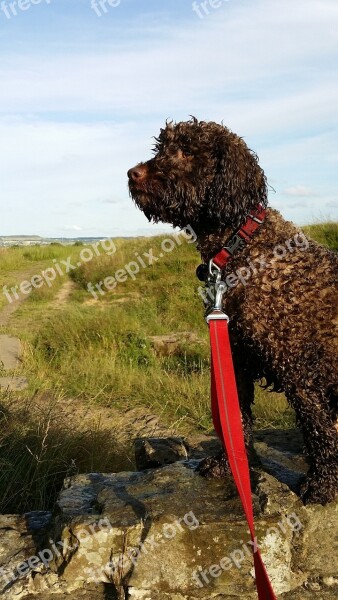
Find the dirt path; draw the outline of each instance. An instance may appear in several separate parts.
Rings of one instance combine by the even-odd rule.
[[[28,383],[25,377],[14,374],[21,365],[21,343],[19,338],[4,334],[0,334],[0,389],[12,391],[20,391],[27,388]],[[8,327],[12,316],[27,298],[28,296],[24,294],[18,293],[19,298],[11,301],[8,299],[6,304],[0,311],[0,328]],[[66,281],[56,295],[51,305],[54,308],[60,308],[65,305],[70,295],[74,285],[72,281]],[[14,277],[18,283],[29,279],[41,268],[41,264],[35,264],[34,267],[24,271],[12,272],[8,274],[12,279]]]
[[[8,325],[12,316],[18,309],[21,305],[29,296],[19,293],[19,298],[12,301],[6,300],[6,304],[0,311],[0,328]],[[51,304],[51,308],[61,308],[66,305],[67,302],[75,285],[71,280],[67,280],[61,287],[56,294]],[[8,274],[12,279],[14,276],[18,283],[30,279],[33,275],[42,270],[44,265],[37,263],[31,269],[23,271],[12,272]]]
[[[5,327],[8,323],[10,319],[12,314],[18,309],[21,304],[25,299],[25,297],[23,297],[18,300],[16,300],[11,303],[6,304],[6,305],[0,312],[0,327]]]
[[[16,375],[17,369],[20,369],[21,363],[21,344],[19,338],[0,333],[0,389],[12,391],[20,391],[27,388],[28,382],[25,377]]]
[[[51,304],[52,309],[53,308],[60,309],[64,307],[66,305],[69,298],[71,294],[75,287],[75,283],[70,280],[67,280],[62,286],[59,290]]]
[[[26,377],[15,375],[15,371],[21,367],[21,343],[19,338],[4,334],[0,334],[0,370],[1,374],[0,381],[0,390],[16,391],[20,391],[27,388],[28,384]],[[12,316],[18,309],[28,296],[19,293],[19,298],[11,301],[6,298],[6,304],[0,312],[0,328],[7,327]],[[35,267],[28,270],[8,273],[8,275],[12,280],[13,276],[19,282],[29,279],[36,271],[36,265]]]
[[[0,311],[0,327],[6,327],[10,321],[11,317],[18,309],[28,296],[24,294],[18,293],[19,297],[18,299],[14,299],[11,301],[6,298],[6,303],[4,307]],[[39,263],[37,263],[29,269],[21,271],[12,271],[6,274],[10,280],[15,279],[18,285],[22,282],[30,279],[34,275],[40,271],[44,267]],[[11,298],[13,295],[11,292],[10,294]]]
[[[139,406],[122,412],[112,407],[103,407],[96,404],[85,403],[78,400],[63,398],[57,401],[59,408],[58,414],[61,421],[65,419],[84,429],[96,427],[104,431],[111,431],[112,427],[118,427],[123,437],[131,439],[138,437],[167,437],[176,433],[175,429],[169,429],[162,424],[160,418],[143,407]],[[15,372],[21,367],[21,344],[19,338],[4,334],[0,334],[0,389],[6,389],[12,391],[20,391],[26,388],[28,384],[27,380],[20,374],[16,376]],[[51,308],[59,310],[66,306],[75,287],[75,283],[67,279],[59,289],[50,303]],[[8,328],[12,316],[29,296],[21,294],[18,299],[5,305],[0,312],[0,327]],[[11,278],[15,278],[19,282],[26,280],[36,273],[42,265],[35,265],[29,270],[11,273]],[[34,400],[40,410],[45,410],[51,401],[50,397],[42,395]],[[118,301],[130,300],[128,298],[122,298]]]

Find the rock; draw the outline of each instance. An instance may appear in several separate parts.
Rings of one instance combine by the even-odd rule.
[[[303,439],[300,429],[278,430],[273,430],[267,429],[258,431],[254,433],[254,446],[257,454],[265,470],[280,481],[287,484],[292,491],[298,491],[301,480],[307,472],[308,468],[303,451]]]
[[[65,589],[55,590],[51,593],[36,594],[36,593],[20,596],[20,600],[57,600],[61,597],[67,598],[70,600],[120,600],[115,589],[112,585],[107,584],[105,585],[101,585],[88,587],[85,589],[79,589],[68,594]]]
[[[12,515],[0,515],[0,595],[3,595],[5,590],[12,587],[15,582],[19,582],[20,572],[25,573],[24,565],[29,557],[34,556],[36,551],[36,546],[32,532],[30,532],[27,520],[24,516]],[[16,588],[20,587],[20,583]]]
[[[195,462],[185,461],[151,471],[132,473],[82,475],[69,480],[58,501],[59,509],[58,532],[66,548],[76,545],[76,551],[64,553],[61,561],[56,561],[67,586],[79,587],[88,579],[106,582],[113,581],[118,590],[127,585],[130,598],[157,600],[162,599],[237,598],[256,599],[248,532],[232,478],[224,481],[206,481],[194,472]],[[258,482],[254,498],[257,534],[263,557],[277,594],[282,598],[301,598],[299,588],[312,577],[334,577],[336,570],[335,560],[328,558],[326,549],[333,541],[337,506],[332,504],[327,507],[326,520],[333,524],[329,531],[322,529],[324,565],[320,568],[321,553],[315,540],[315,512],[323,507],[304,508],[288,487],[268,474],[257,474]],[[305,558],[312,553],[317,553],[315,564]]]
[[[184,344],[188,343],[192,344],[201,343],[206,343],[193,332],[181,332],[167,335],[152,336],[149,338],[152,345],[155,351],[159,354],[163,356],[168,356],[173,354]]]
[[[256,454],[256,463],[258,458],[265,471],[269,473],[279,481],[286,484],[294,492],[298,491],[300,482],[308,470],[308,466],[303,451],[303,438],[300,430],[296,429],[283,430],[271,429],[254,431],[254,446]],[[221,448],[221,444],[218,438],[215,434],[208,435],[204,434],[199,434],[187,439],[186,444],[189,458],[199,459],[209,456],[217,455]],[[254,462],[251,456],[251,466]]]
[[[21,391],[27,388],[28,386],[28,381],[26,377],[12,376],[7,376],[5,377],[0,377],[0,389],[6,390],[9,391]]]
[[[27,525],[28,530],[33,533],[39,533],[48,531],[52,518],[52,513],[48,511],[32,511],[24,514],[24,518],[25,517]]]
[[[191,464],[176,463],[161,469],[139,473],[121,473],[114,475],[77,476],[60,495],[59,504],[61,512],[59,523],[60,536],[65,546],[71,548],[76,545],[76,552],[63,553],[62,561],[59,565],[67,584],[80,587],[87,577],[100,581],[113,580],[117,587],[121,587],[124,582],[128,582],[128,589],[182,593],[191,593],[199,588],[192,578],[193,572],[198,566],[215,562],[215,556],[222,557],[225,550],[229,553],[237,548],[240,539],[247,539],[247,529],[242,517],[242,511],[232,482],[207,482],[194,472]],[[214,593],[220,585],[222,593],[226,590],[233,594],[237,588],[245,593],[253,590],[253,579],[250,574],[251,564],[247,557],[246,562],[247,580],[235,567],[233,573],[225,572],[224,578],[210,582]],[[87,506],[90,497],[89,515],[78,518],[80,505]],[[96,516],[92,513],[94,496],[99,510]],[[75,498],[75,504],[72,510],[71,500]],[[229,524],[233,531],[229,537]],[[227,520],[223,519],[223,514],[228,514]]]
[[[187,459],[188,456],[186,447],[182,438],[169,437],[165,438],[138,438],[135,442],[135,457],[137,469],[142,470],[164,466],[182,460]]]
[[[27,530],[34,539],[35,547],[40,549],[44,547],[50,531],[52,520],[52,513],[48,511],[32,511],[24,514],[25,522],[26,522]]]
[[[160,437],[162,438],[169,437],[175,433],[173,430],[168,429],[168,427],[162,424],[158,415],[152,414],[147,412],[144,407],[136,406],[125,411],[123,426],[125,435],[132,441],[140,437],[144,438],[147,437]]]
[[[14,515],[0,515],[0,596],[8,600],[16,599],[25,600],[55,600],[61,595],[72,600],[98,600],[108,598],[120,600],[115,588],[112,584],[104,584],[78,589],[71,593],[57,574],[49,569],[49,551],[47,547],[49,543],[51,519],[51,512],[35,511],[22,516]]]
[[[311,576],[329,578],[338,575],[338,502],[323,507],[319,505],[310,505],[302,511],[304,523],[306,523],[301,545],[297,553],[297,561],[299,568],[311,572]],[[338,584],[337,578],[336,583]]]
[[[188,451],[188,455],[190,459],[202,459],[208,456],[215,456],[219,453],[222,448],[222,444],[216,434],[195,434],[192,436],[188,436],[185,441]]]
[[[17,369],[21,363],[20,359],[21,353],[21,344],[18,338],[2,334],[4,335],[0,335],[0,374],[2,375],[7,371],[11,371]],[[15,391],[20,391],[26,389],[28,386],[28,380],[24,377],[12,375],[5,375],[0,377],[0,390]]]
[[[21,344],[19,339],[11,336],[2,334],[0,337],[0,366],[5,370],[9,370],[16,369],[20,364],[21,348]]]
[[[336,600],[338,596],[338,587],[330,589],[322,589],[319,585],[317,590],[311,589],[306,589],[306,587],[303,587],[291,593],[284,594],[281,596],[281,600]]]
[[[19,564],[42,551],[46,564],[37,566],[1,590],[5,600],[52,600],[62,596],[75,600],[98,600],[104,597],[125,600],[257,600],[254,582],[251,546],[248,529],[232,478],[219,481],[207,481],[194,472],[199,460],[181,460],[163,467],[137,472],[125,472],[114,474],[91,473],[66,479],[58,500],[53,522],[47,513],[30,513],[24,517],[3,516],[1,522],[0,555],[1,575],[17,571]],[[254,470],[252,474],[254,507],[257,539],[278,600],[334,600],[338,591],[338,558],[335,545],[338,534],[338,504],[304,507],[286,483],[265,472]],[[283,463],[283,440],[268,434],[257,442],[279,454],[273,454],[275,462]],[[199,451],[211,440],[202,438],[193,451]],[[286,466],[291,472],[291,464],[287,462]],[[291,461],[291,453],[284,460]]]

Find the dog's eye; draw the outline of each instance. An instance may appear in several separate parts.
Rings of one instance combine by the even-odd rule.
[[[181,159],[188,159],[192,157],[192,154],[190,153],[188,149],[179,149],[177,153],[178,158]]]

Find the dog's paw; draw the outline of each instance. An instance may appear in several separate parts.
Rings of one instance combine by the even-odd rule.
[[[230,474],[230,469],[228,461],[226,456],[223,451],[214,457],[208,457],[200,462],[196,470],[199,474],[204,477],[208,479],[221,479],[226,477]]]

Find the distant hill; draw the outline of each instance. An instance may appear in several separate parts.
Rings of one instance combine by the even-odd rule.
[[[36,235],[14,235],[10,236],[0,236],[0,247],[7,247],[15,245],[22,245],[26,246],[35,245],[47,245],[53,243],[59,243],[63,245],[68,245],[76,243],[74,242],[79,242],[84,244],[93,242],[98,241],[104,238],[104,236],[98,237],[86,237],[64,238],[63,237],[57,238],[46,238]]]
[[[40,236],[36,235],[12,235],[8,236],[0,236],[0,239],[3,240],[39,240],[44,239]]]

